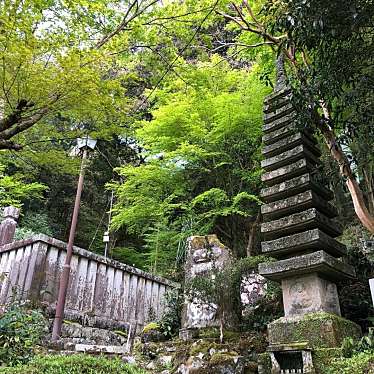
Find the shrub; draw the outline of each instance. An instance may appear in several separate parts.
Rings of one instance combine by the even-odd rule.
[[[349,337],[344,340],[342,345],[343,351],[344,356],[348,358],[351,357],[356,354],[364,352],[369,353],[374,353],[374,330],[372,327],[369,331],[369,333],[358,340],[356,340],[351,337]]]
[[[43,316],[40,312],[27,309],[17,305],[13,305],[0,317],[0,363],[11,366],[27,362],[34,354],[35,347],[40,341],[45,325],[45,320]]]
[[[374,374],[374,352],[364,352],[353,356],[351,358],[347,358],[334,360],[329,364],[329,368],[327,369],[326,374],[357,374],[361,373]]]
[[[123,363],[118,359],[109,359],[102,357],[97,357],[81,354],[65,356],[58,355],[38,356],[31,361],[28,364],[12,368],[0,368],[0,374],[84,374],[146,374],[144,371],[133,366]]]
[[[183,302],[183,298],[181,293],[178,289],[174,289],[165,293],[165,308],[160,320],[158,322],[160,329],[161,333],[167,338],[171,338],[177,335],[180,328],[181,318],[181,310]]]

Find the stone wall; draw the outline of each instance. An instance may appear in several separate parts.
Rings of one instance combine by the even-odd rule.
[[[179,284],[93,253],[78,247],[74,247],[71,265],[71,274],[69,282],[65,315],[66,319],[74,320],[92,326],[113,328],[126,326],[130,323],[142,326],[150,320],[161,316],[164,308],[164,296],[167,291],[175,288],[179,288]],[[0,246],[0,309],[13,298],[44,305],[53,314],[57,298],[60,277],[66,254],[66,243],[44,235],[37,235],[29,239]]]

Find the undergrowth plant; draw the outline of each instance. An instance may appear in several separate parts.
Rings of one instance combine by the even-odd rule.
[[[28,309],[25,307],[15,304],[10,307],[0,318],[0,364],[11,366],[13,366],[24,363],[31,359],[34,354],[36,345],[40,342],[46,322],[42,314],[38,311]]]
[[[65,356],[59,355],[37,356],[27,364],[26,364],[13,368],[0,368],[0,374],[146,374],[146,372],[131,365],[125,364],[118,359],[110,359],[102,357],[93,357],[88,355],[79,354],[75,355]]]

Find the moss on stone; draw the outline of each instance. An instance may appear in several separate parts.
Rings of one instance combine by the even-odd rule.
[[[237,352],[233,351],[229,351],[231,352],[218,352],[213,354],[210,360],[210,364],[212,365],[216,365],[223,364],[229,362],[234,362],[234,359],[238,357],[239,356]]]
[[[215,350],[222,349],[228,349],[228,346],[227,346],[223,344],[216,343],[215,341],[207,340],[200,340],[191,345],[191,347],[189,351],[190,356],[198,355],[199,353],[208,354],[210,349],[217,349]]]
[[[273,322],[269,326],[269,339],[272,344],[288,344],[298,342],[306,342],[312,348],[333,348],[340,347],[344,338],[350,336],[355,338],[360,336],[360,330],[359,326],[352,322],[336,315],[322,312],[307,314],[301,318],[299,317],[283,317]]]
[[[316,371],[316,374],[327,374],[330,366],[331,366],[333,360],[337,359],[341,357],[342,357],[342,349],[340,348],[326,348],[322,349],[317,349],[313,351],[312,352],[313,364]]]
[[[199,338],[204,339],[219,339],[220,337],[220,329],[217,327],[209,327],[205,328],[199,329]],[[224,330],[223,334],[224,338],[224,342],[225,341],[235,340],[238,339],[241,335],[239,332],[230,330]]]
[[[151,322],[145,326],[144,327],[142,332],[144,333],[148,333],[148,332],[156,330],[157,331],[158,331],[160,327],[158,323],[154,322]]]

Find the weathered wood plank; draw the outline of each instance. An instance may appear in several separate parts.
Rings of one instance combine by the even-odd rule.
[[[78,274],[79,257],[75,255],[73,255],[71,259],[70,270],[70,274],[67,291],[66,304],[66,308],[71,310],[75,310],[78,300],[77,280]]]
[[[144,304],[145,288],[144,290],[145,284],[145,280],[143,277],[139,277],[138,282],[138,284],[136,296],[136,319],[139,324],[144,324]]]
[[[98,266],[97,262],[89,260],[88,267],[84,296],[84,300],[82,306],[82,312],[91,315],[93,314],[94,310],[95,291],[96,275]]]
[[[102,316],[105,315],[105,309],[106,287],[106,276],[107,266],[104,264],[100,263],[97,270],[96,276],[94,296],[94,314],[98,316]]]
[[[152,299],[152,281],[148,279],[146,279],[145,285],[145,289],[144,308],[144,322],[147,323],[151,321],[152,317],[151,315],[150,317],[150,309],[152,302],[151,297]]]
[[[123,277],[123,290],[122,301],[123,319],[125,321],[129,321],[129,310],[130,312],[129,305],[130,283],[130,274],[124,272]]]
[[[6,293],[9,275],[8,267],[9,261],[9,253],[3,253],[1,259],[1,270],[0,274],[1,278],[0,299],[0,305],[5,305],[7,301],[6,299],[7,295]]]
[[[155,317],[158,317],[158,311],[159,307],[158,302],[159,284],[157,282],[153,282],[152,287],[152,295],[151,299],[152,301],[152,309],[155,315]]]
[[[133,274],[131,274],[130,279],[129,301],[129,313],[128,320],[131,324],[132,323],[136,321],[136,297],[138,281],[138,276]]]
[[[57,292],[58,288],[56,286],[56,273],[58,270],[58,262],[59,250],[55,247],[49,247],[47,251],[46,257],[45,268],[45,274],[44,281],[42,286],[43,290],[43,294],[41,296],[42,301],[46,302],[51,303],[55,300],[57,300]]]
[[[113,291],[113,301],[111,307],[111,317],[115,320],[120,321],[122,318],[121,307],[121,298],[123,283],[123,272],[117,269],[114,269]]]
[[[77,310],[82,311],[83,311],[83,308],[85,300],[84,301],[85,296],[86,282],[88,274],[89,259],[81,257],[79,263],[78,268],[77,279],[78,285],[77,283],[78,295],[78,303],[76,306]]]
[[[31,253],[31,245],[27,245],[24,249],[24,254],[20,271],[18,282],[19,289],[23,290],[22,291],[22,298],[26,298],[25,291],[25,286],[26,274],[27,276],[30,261]]]
[[[14,298],[18,300],[22,299],[22,291],[23,290],[18,287],[18,279],[20,271],[23,258],[24,248],[18,248],[18,249],[13,252],[15,252],[15,256],[13,261],[14,262],[10,264],[9,275],[9,283],[7,295],[7,299],[10,300]]]

